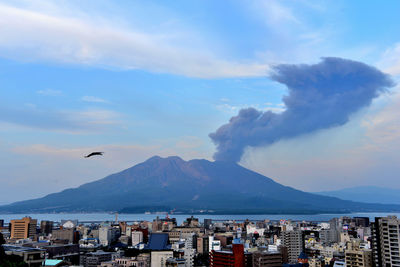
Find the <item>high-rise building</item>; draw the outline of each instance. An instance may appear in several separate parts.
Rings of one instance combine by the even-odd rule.
[[[320,231],[319,232],[319,236],[320,240],[323,245],[329,245],[333,243],[337,243],[338,241],[337,236],[338,238],[338,231],[334,229],[324,229]]]
[[[143,233],[140,231],[133,231],[132,234],[132,246],[135,246],[140,243],[143,242]]]
[[[391,216],[387,217],[379,217],[375,218],[375,222],[371,223],[371,228],[372,240],[371,244],[373,256],[374,266],[379,267],[385,267],[389,266],[394,267],[400,267],[400,251],[399,253],[400,245],[400,220],[395,216]]]
[[[353,218],[355,222],[355,226],[360,227],[369,227],[370,223],[369,217],[355,217]]]
[[[53,221],[46,221],[42,220],[40,224],[40,232],[44,234],[49,235],[51,232],[52,234],[53,225]]]
[[[304,251],[304,242],[303,235],[302,231],[298,230],[295,230],[291,231],[282,231],[281,234],[282,245],[287,248],[288,259],[289,263],[297,263],[298,255],[299,257],[300,253]]]
[[[37,220],[30,217],[25,217],[19,220],[12,220],[10,221],[11,227],[11,238],[14,239],[19,239],[34,238],[36,234],[36,232]]]
[[[208,230],[209,229],[211,228],[212,223],[212,219],[204,219],[204,228]]]
[[[99,229],[99,240],[101,245],[104,246],[109,246],[110,244],[118,239],[120,233],[119,232],[119,228],[117,228],[109,226],[101,226]]]

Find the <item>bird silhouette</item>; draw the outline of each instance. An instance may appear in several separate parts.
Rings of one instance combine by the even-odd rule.
[[[93,152],[85,156],[85,158],[89,158],[89,157],[97,155],[101,155],[102,156],[104,152]]]

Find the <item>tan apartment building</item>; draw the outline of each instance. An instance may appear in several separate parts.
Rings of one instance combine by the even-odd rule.
[[[37,220],[30,217],[25,217],[19,220],[12,220],[10,221],[11,227],[11,238],[14,239],[19,239],[34,238],[36,234],[36,232]]]
[[[349,267],[372,267],[372,251],[370,250],[346,250],[345,253],[345,258],[346,266]]]

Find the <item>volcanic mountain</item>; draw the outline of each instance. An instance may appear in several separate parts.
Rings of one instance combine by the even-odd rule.
[[[331,197],[308,193],[277,183],[271,179],[232,162],[197,160],[185,161],[178,157],[163,158],[155,156],[142,163],[136,165],[121,172],[110,175],[102,179],[36,199],[18,202],[0,207],[0,212],[85,212],[112,211],[129,212],[162,211],[192,212],[237,213],[302,213],[307,214],[324,212],[328,213],[362,211],[400,211],[400,205],[371,204],[354,202]]]

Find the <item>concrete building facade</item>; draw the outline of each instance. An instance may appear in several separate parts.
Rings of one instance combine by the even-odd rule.
[[[371,227],[372,241],[371,243],[373,256],[374,266],[379,267],[385,267],[389,266],[394,267],[400,267],[400,220],[395,216],[390,216],[388,217],[379,217],[375,218],[375,222],[371,223]]]
[[[25,217],[19,220],[12,220],[10,221],[11,227],[11,239],[22,239],[31,238],[33,239],[35,237],[36,233],[37,220],[30,217]]]
[[[282,231],[281,236],[282,245],[287,248],[287,252],[288,258],[289,263],[297,263],[298,255],[299,257],[300,253],[304,251],[304,241],[302,231],[296,230],[292,230],[294,231]]]
[[[345,253],[345,257],[346,267],[372,267],[372,251],[370,250],[346,250]]]

